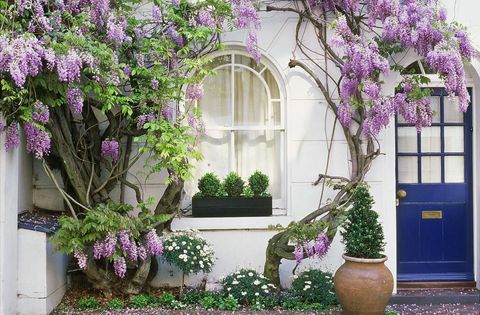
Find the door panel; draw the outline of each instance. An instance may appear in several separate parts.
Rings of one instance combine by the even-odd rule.
[[[432,89],[432,100],[437,106],[437,115],[433,121],[432,126],[423,130],[420,134],[412,134],[412,126],[397,121],[397,191],[403,190],[407,194],[398,199],[397,216],[398,281],[434,281],[457,280],[473,280],[473,233],[471,145],[472,135],[471,106],[466,114],[458,114],[454,102],[450,102],[443,88]]]

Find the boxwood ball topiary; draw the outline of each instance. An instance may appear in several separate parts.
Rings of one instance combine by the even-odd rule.
[[[254,196],[259,196],[265,193],[268,188],[269,184],[269,180],[268,176],[259,171],[255,171],[249,178],[248,180],[251,191],[253,192]]]
[[[236,173],[234,172],[230,172],[226,177],[223,184],[224,188],[226,192],[229,197],[238,197],[243,193],[244,189],[244,182],[242,178]]]
[[[200,191],[202,196],[207,197],[211,197],[218,196],[221,186],[221,184],[220,180],[215,174],[211,173],[206,173],[198,182],[198,188]]]

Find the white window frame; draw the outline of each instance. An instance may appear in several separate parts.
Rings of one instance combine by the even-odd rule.
[[[278,161],[280,164],[280,172],[279,176],[281,193],[281,197],[277,199],[272,199],[273,215],[286,215],[287,196],[286,192],[287,182],[286,159],[286,129],[285,118],[286,114],[285,101],[285,90],[284,81],[274,65],[264,57],[262,56],[260,63],[263,67],[258,71],[246,65],[235,63],[235,55],[245,56],[251,59],[251,57],[245,50],[239,49],[229,49],[225,51],[216,52],[209,55],[210,59],[229,55],[231,59],[229,63],[220,65],[212,69],[216,71],[224,68],[231,67],[231,102],[230,106],[231,116],[230,126],[205,126],[205,131],[230,131],[230,144],[229,149],[230,151],[228,164],[229,166],[228,172],[237,171],[234,167],[236,165],[235,146],[235,132],[242,131],[280,131],[280,156]],[[253,73],[256,77],[260,79],[267,92],[268,108],[269,112],[273,107],[273,103],[280,103],[280,124],[275,126],[275,122],[270,118],[265,126],[235,126],[234,96],[235,90],[235,67],[241,67]],[[279,98],[272,98],[270,88],[265,80],[262,76],[263,72],[268,69],[274,78],[278,86],[279,94]],[[195,107],[198,108],[198,103],[195,101]],[[271,118],[271,112],[266,113]]]

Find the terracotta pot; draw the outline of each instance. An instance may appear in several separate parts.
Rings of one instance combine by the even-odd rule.
[[[343,255],[345,262],[336,272],[334,277],[335,291],[345,315],[383,315],[386,307],[392,295],[393,285],[393,277],[391,272],[385,265],[386,257],[379,259],[364,259],[351,257]]]

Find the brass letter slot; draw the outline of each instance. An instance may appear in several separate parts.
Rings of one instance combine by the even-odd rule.
[[[433,211],[427,210],[429,211],[422,211],[422,219],[442,219],[443,217],[443,212],[440,210]]]

